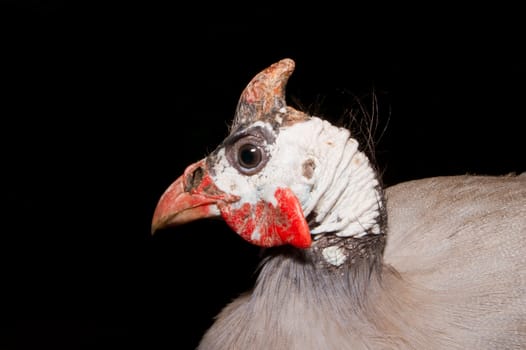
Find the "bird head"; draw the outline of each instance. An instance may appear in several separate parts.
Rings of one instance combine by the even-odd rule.
[[[161,196],[153,215],[152,232],[163,227],[178,225],[202,218],[221,217],[238,234],[250,243],[264,247],[290,245],[302,249],[310,248],[317,235],[330,233],[344,237],[378,233],[380,229],[377,223],[378,211],[373,208],[379,202],[378,191],[356,191],[357,185],[362,189],[377,189],[378,183],[366,157],[358,149],[358,144],[347,129],[334,126],[327,121],[306,114],[286,105],[285,86],[294,69],[294,60],[284,59],[263,70],[253,78],[241,94],[229,135],[215,150],[205,158],[187,167],[183,174]],[[339,260],[337,251],[333,258]]]

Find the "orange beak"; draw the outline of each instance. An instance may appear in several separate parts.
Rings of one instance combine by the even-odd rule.
[[[239,197],[225,193],[217,188],[207,172],[205,160],[204,159],[187,167],[182,175],[171,184],[161,197],[155,210],[152,221],[152,235],[156,231],[163,228],[180,225],[199,219],[216,217],[220,217],[220,212],[217,206],[218,202],[227,203],[231,203],[239,200]]]

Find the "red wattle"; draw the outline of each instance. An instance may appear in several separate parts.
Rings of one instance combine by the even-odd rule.
[[[290,189],[286,188],[278,188],[275,193],[275,197],[277,201],[277,212],[281,215],[280,220],[276,222],[277,233],[283,241],[299,248],[308,248],[311,244],[311,237],[309,228],[304,216],[301,206],[298,199]]]
[[[226,205],[220,205],[221,215],[227,224],[244,239],[254,244],[265,247],[269,247],[289,244],[299,248],[308,248],[311,244],[311,238],[309,229],[299,202],[297,198],[289,188],[278,188],[274,194],[278,206],[274,206],[270,203],[262,200],[254,204],[245,203],[239,208],[233,209],[230,204]]]

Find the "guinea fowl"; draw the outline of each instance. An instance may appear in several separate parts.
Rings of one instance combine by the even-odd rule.
[[[291,59],[283,59],[256,75],[242,93],[228,137],[206,158],[188,167],[161,197],[153,216],[152,230],[209,217],[222,217],[233,230],[250,243],[263,247],[265,256],[254,288],[225,307],[200,342],[199,349],[510,349],[526,347],[526,175],[480,176],[471,175],[445,176],[410,181],[383,189],[372,165],[348,130],[285,105],[285,85],[295,66]]]

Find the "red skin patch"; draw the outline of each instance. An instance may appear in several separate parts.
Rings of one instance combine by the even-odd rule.
[[[163,227],[179,225],[196,220],[209,217],[213,217],[217,215],[216,211],[211,211],[211,206],[221,201],[225,205],[239,200],[238,196],[228,194],[218,189],[209,175],[206,169],[205,161],[202,160],[187,167],[183,175],[173,182],[161,197],[155,210],[152,221],[152,232]],[[197,180],[195,177],[196,171],[201,169],[201,176]]]
[[[220,205],[221,215],[228,225],[244,239],[254,244],[265,247],[269,247],[289,244],[299,248],[308,248],[311,244],[311,235],[300,204],[297,198],[291,190],[287,188],[278,188],[274,194],[277,202],[277,206],[273,206],[270,202],[260,201],[254,205],[245,202],[239,209],[232,209],[230,205]],[[253,232],[259,232],[259,236],[255,237]]]

